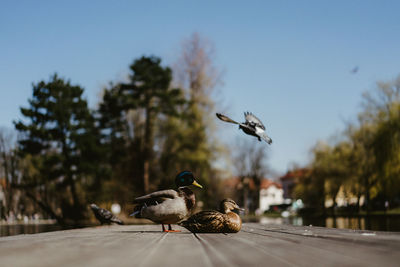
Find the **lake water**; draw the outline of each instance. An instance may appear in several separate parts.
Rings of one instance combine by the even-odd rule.
[[[0,225],[0,236],[6,236],[24,234],[33,234],[37,233],[54,231],[70,229],[73,227],[65,227],[55,224],[14,224],[8,225],[2,224],[4,225]]]
[[[393,232],[400,231],[400,216],[371,216],[369,217],[325,217],[327,218],[320,217],[316,218],[298,217],[279,218],[263,217],[259,218],[259,222],[263,224],[286,224],[302,226],[307,226],[311,225],[331,228],[348,229],[366,230],[379,231],[391,231]]]
[[[350,229],[381,231],[400,231],[400,216],[373,216],[369,217],[342,217],[312,218],[292,217],[284,218],[260,217],[257,221],[263,224],[287,224],[301,226],[319,226],[331,228]],[[65,227],[55,224],[32,224],[18,224],[6,225],[4,224],[0,225],[0,236],[6,236],[24,234],[33,234],[38,233],[70,229],[73,227]]]

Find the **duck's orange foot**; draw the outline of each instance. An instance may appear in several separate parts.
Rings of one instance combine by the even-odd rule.
[[[166,230],[164,224],[162,224],[162,231],[165,232],[182,232],[179,230],[172,230],[172,228],[170,224],[168,224],[168,230]]]

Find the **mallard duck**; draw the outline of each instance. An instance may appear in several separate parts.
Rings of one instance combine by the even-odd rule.
[[[257,137],[259,141],[263,140],[270,144],[272,143],[272,139],[267,135],[265,131],[266,129],[264,125],[262,123],[256,116],[249,112],[244,112],[245,119],[245,123],[239,123],[233,120],[226,116],[219,113],[216,113],[216,115],[220,120],[231,123],[237,124],[239,125],[239,129],[242,129],[246,134],[251,135]]]
[[[220,211],[203,211],[195,214],[179,224],[187,229],[192,232],[197,233],[235,233],[240,231],[242,224],[241,217],[236,213],[232,210],[243,210],[231,199],[223,199],[220,204]]]
[[[175,179],[175,183],[177,187],[177,190],[171,189],[154,192],[147,195],[136,198],[133,202],[138,204],[131,215],[137,218],[145,218],[162,225],[162,232],[180,232],[176,230],[172,230],[171,225],[181,221],[189,216],[195,204],[195,195],[187,186],[193,185],[202,188],[200,184],[196,182],[193,173],[189,171],[183,171],[178,174]],[[165,229],[164,224],[168,224],[168,230]]]
[[[124,224],[123,221],[118,218],[109,211],[105,209],[99,207],[95,204],[91,204],[90,207],[94,214],[97,220],[102,224],[106,223],[108,224],[112,223],[116,223],[121,225]]]

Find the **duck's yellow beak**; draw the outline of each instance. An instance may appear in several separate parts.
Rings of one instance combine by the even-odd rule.
[[[194,180],[192,184],[193,185],[200,188],[203,188],[203,186],[198,183]]]

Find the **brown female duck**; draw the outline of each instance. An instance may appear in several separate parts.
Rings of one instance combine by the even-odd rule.
[[[203,211],[195,214],[179,224],[180,225],[186,228],[190,231],[196,233],[235,233],[240,231],[242,224],[241,218],[232,210],[243,210],[231,199],[225,199],[221,201],[220,207],[220,211]]]

